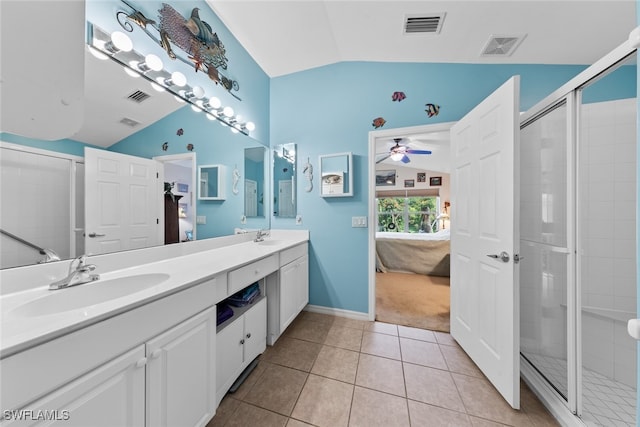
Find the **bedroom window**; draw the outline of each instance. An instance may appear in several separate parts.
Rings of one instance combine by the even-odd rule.
[[[437,215],[439,202],[438,197],[381,197],[376,199],[377,205],[378,227],[378,231],[421,233],[429,233],[438,231],[438,225],[435,220]]]

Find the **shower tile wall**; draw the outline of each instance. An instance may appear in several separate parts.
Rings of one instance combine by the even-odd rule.
[[[623,100],[582,105],[581,150],[581,201],[581,225],[580,234],[585,237],[581,246],[581,272],[583,363],[585,368],[602,374],[609,378],[635,388],[636,372],[636,343],[626,332],[626,319],[636,318],[636,256],[635,239],[636,221],[636,99]]]
[[[3,229],[40,247],[53,249],[62,259],[69,258],[70,240],[70,161],[63,159],[2,148],[0,157],[1,165],[0,192],[2,196],[0,207],[1,224]],[[35,250],[2,235],[0,246],[0,267],[5,268],[35,263],[43,257]]]

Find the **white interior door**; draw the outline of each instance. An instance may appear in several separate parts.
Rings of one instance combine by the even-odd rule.
[[[277,182],[279,186],[278,211],[278,216],[283,217],[294,217],[294,202],[292,194],[293,188],[292,180],[281,180]]]
[[[518,164],[519,113],[519,76],[514,76],[451,128],[452,163],[451,186],[451,331],[453,336],[513,408],[519,409],[519,304],[517,264],[513,258],[518,252],[518,178],[514,166]]]
[[[249,217],[253,217],[257,216],[257,182],[253,180],[245,179],[245,216]]]
[[[130,249],[136,249],[163,244],[163,234],[164,214],[161,203],[163,199],[159,176],[159,163],[153,160],[101,150],[85,148],[85,250],[87,254],[101,254]]]

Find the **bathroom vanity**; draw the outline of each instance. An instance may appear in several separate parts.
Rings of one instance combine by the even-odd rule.
[[[0,368],[3,378],[1,386],[2,425],[21,425],[25,422],[15,420],[20,409],[30,414],[43,414],[66,425],[177,425],[204,426],[214,415],[217,406],[238,376],[265,349],[267,342],[272,345],[308,301],[308,232],[282,236],[259,243],[247,241],[105,273],[99,281],[53,292],[42,286],[4,294],[0,297],[2,313],[2,327]],[[216,326],[216,304],[255,282],[260,285],[260,297],[245,307],[234,311],[234,316]],[[120,295],[118,291],[104,292],[105,286],[115,289],[124,281],[134,291]],[[100,271],[100,259],[92,260]],[[95,294],[105,298],[96,303]]]

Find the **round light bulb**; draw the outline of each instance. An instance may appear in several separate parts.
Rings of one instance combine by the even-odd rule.
[[[216,120],[216,117],[210,113],[207,113],[206,115],[207,119],[212,120]]]
[[[255,130],[255,124],[252,122],[250,121],[246,123],[245,126],[248,131],[252,131]]]
[[[165,88],[163,86],[156,84],[158,83],[152,82],[150,84],[153,89],[159,92],[161,92],[165,91]]]
[[[115,32],[111,34],[111,41],[115,47],[119,50],[124,52],[128,52],[132,50],[133,44],[130,38],[125,34],[119,31],[115,31]]]
[[[136,78],[140,77],[140,74],[128,67],[124,66],[123,68],[126,73],[130,76],[134,78]]]
[[[200,108],[199,108],[195,105],[191,105],[192,110],[195,112],[199,112],[201,111]]]
[[[232,117],[234,113],[234,109],[228,106],[223,109],[223,114],[227,117]]]
[[[145,63],[147,67],[154,71],[158,71],[162,70],[163,66],[162,60],[156,55],[152,54],[149,54],[145,56]]]
[[[185,103],[184,99],[176,95],[174,95],[175,100],[180,103]]]
[[[204,96],[205,92],[203,88],[199,86],[194,86],[192,90],[193,96],[199,99],[200,98],[201,98]]]
[[[239,133],[239,132],[235,127],[231,127],[231,132],[234,133]]]
[[[211,97],[209,101],[209,105],[214,109],[219,109],[221,106],[221,101],[216,97]]]
[[[185,85],[187,81],[185,75],[178,71],[176,71],[171,74],[171,83],[175,85],[176,86],[181,87]]]
[[[101,52],[97,49],[91,46],[88,46],[89,52],[96,58],[101,60],[105,60],[108,59],[108,56]]]

